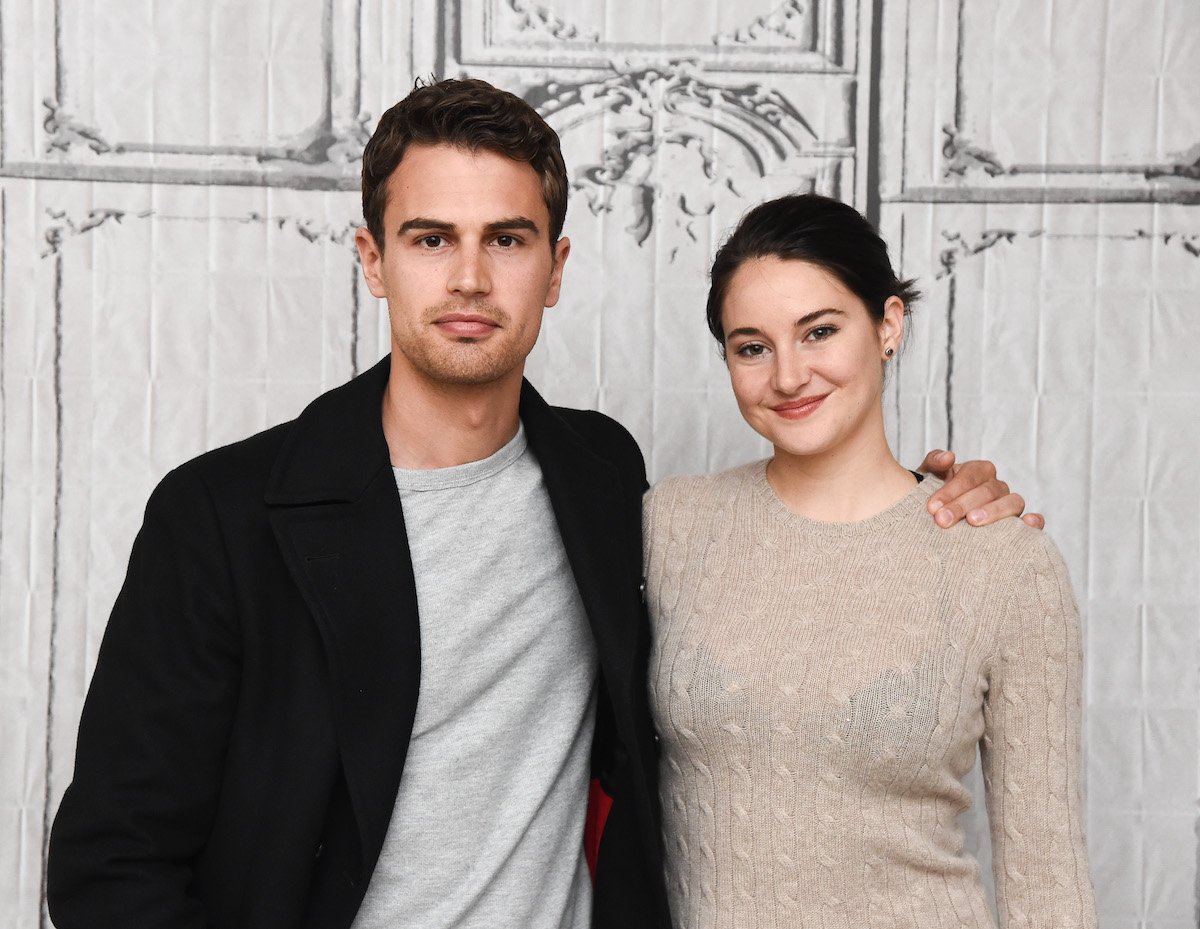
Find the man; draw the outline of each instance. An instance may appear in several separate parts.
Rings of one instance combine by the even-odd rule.
[[[389,303],[393,354],[359,378],[316,399],[296,420],[200,457],[169,474],[153,493],[105,636],[81,721],[75,776],[54,823],[49,868],[49,903],[58,928],[125,927],[615,927],[668,925],[659,849],[655,743],[644,690],[648,635],[640,599],[640,497],[646,485],[641,453],[626,431],[599,413],[550,408],[521,377],[545,308],[555,305],[571,243],[561,236],[568,184],[556,136],[524,101],[477,81],[447,81],[419,88],[384,115],[363,157],[364,228],[356,241],[371,292]],[[584,862],[581,839],[590,777],[597,775],[614,801],[599,850],[594,889]],[[975,487],[955,507],[974,507],[1007,491],[982,464],[946,487]],[[985,517],[1020,511],[1012,495],[993,502]]]

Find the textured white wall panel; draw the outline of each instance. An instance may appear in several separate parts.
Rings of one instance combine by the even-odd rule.
[[[560,132],[573,183],[566,233],[574,240],[561,303],[550,312],[528,373],[552,401],[606,410],[631,428],[655,477],[726,467],[767,451],[740,419],[703,318],[706,266],[716,245],[749,205],[784,192],[809,188],[843,197],[878,220],[904,270],[926,291],[886,395],[889,431],[903,460],[914,464],[935,444],[997,460],[1003,476],[1048,516],[1085,616],[1088,829],[1102,925],[1109,929],[1197,927],[1200,844],[1200,420],[1200,6],[1193,0],[749,0],[739,4],[558,0],[0,0],[0,929],[48,925],[41,902],[45,830],[69,777],[78,715],[100,637],[150,487],[181,460],[293,415],[315,394],[365,368],[387,349],[386,318],[361,282],[352,247],[361,146],[378,116],[422,74],[483,76],[527,97]],[[979,807],[966,814],[969,845],[988,866],[987,819]]]

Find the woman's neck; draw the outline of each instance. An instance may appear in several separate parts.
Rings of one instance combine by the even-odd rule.
[[[883,511],[907,495],[916,484],[913,475],[894,458],[880,427],[877,433],[842,443],[835,449],[816,455],[796,455],[777,447],[767,469],[767,479],[774,492],[787,507],[800,515],[825,522],[851,522],[869,518]]]

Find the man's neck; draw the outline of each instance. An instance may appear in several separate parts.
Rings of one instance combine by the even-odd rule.
[[[521,372],[517,371],[503,381],[481,385],[462,385],[433,383],[396,362],[393,352],[393,363],[382,405],[383,429],[392,467],[411,469],[428,469],[450,467],[485,458],[499,450],[516,435],[518,428]]]

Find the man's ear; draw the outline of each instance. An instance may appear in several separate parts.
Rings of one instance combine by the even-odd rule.
[[[559,301],[563,271],[570,249],[571,244],[568,237],[560,237],[554,248],[553,265],[549,285],[544,303],[544,307],[552,307]]]
[[[382,253],[370,231],[365,227],[359,227],[355,233],[355,244],[358,251],[360,262],[365,280],[372,295],[379,299],[386,298],[386,291],[382,277]]]

